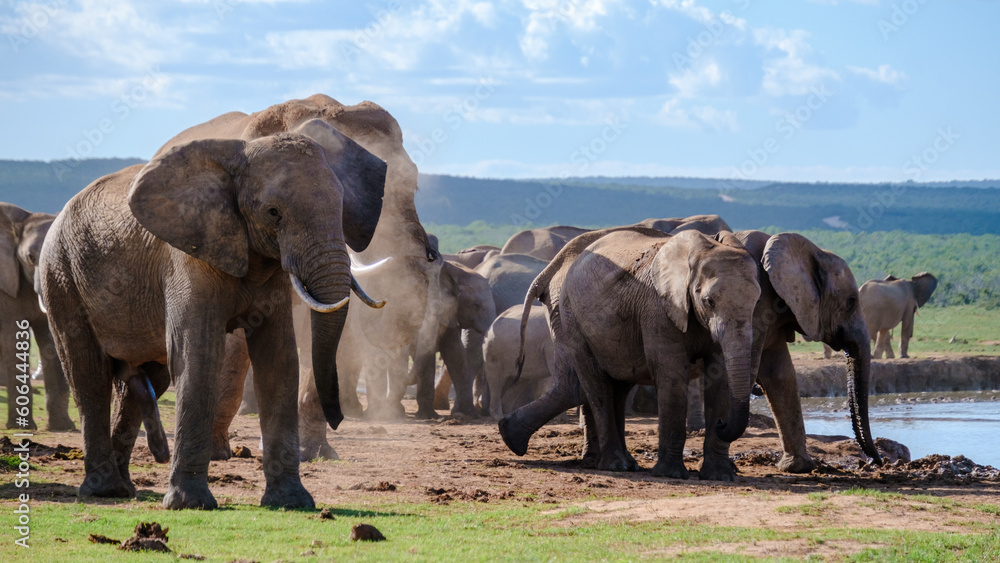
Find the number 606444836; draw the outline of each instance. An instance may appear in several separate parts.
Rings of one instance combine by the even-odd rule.
[[[27,319],[16,321],[15,343],[17,363],[15,367],[17,371],[15,378],[19,383],[14,390],[16,396],[14,400],[17,417],[30,417],[30,394],[29,373],[30,333]]]

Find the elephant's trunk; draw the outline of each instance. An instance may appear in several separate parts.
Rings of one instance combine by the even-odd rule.
[[[748,327],[746,336],[738,333],[733,335],[724,335],[721,339],[730,393],[727,421],[719,420],[716,425],[716,433],[720,440],[727,442],[731,442],[742,436],[748,426],[750,394],[754,380],[754,374],[752,369],[751,354],[752,331]]]
[[[853,427],[856,439],[865,454],[871,458],[875,464],[882,464],[881,457],[874,443],[869,424],[868,399],[870,380],[870,344],[867,332],[861,322],[861,330],[855,329],[844,339],[843,348],[848,361],[847,377],[848,396]]]
[[[336,429],[344,418],[341,408],[336,360],[338,346],[345,325],[349,305],[344,305],[330,312],[321,312],[315,308],[311,311],[313,372],[318,395],[325,418],[331,428]],[[336,304],[348,298],[352,285],[348,258],[345,252],[328,251],[325,255],[311,257],[302,264],[320,264],[303,276],[309,296],[321,304],[328,303]]]

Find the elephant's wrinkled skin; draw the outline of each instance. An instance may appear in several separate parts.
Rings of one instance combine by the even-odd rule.
[[[741,437],[749,418],[749,398],[753,380],[751,349],[753,338],[753,311],[760,293],[755,262],[743,249],[722,244],[691,230],[672,236],[649,236],[628,230],[609,233],[592,244],[570,265],[561,292],[562,336],[593,416],[599,444],[598,468],[619,471],[638,468],[624,444],[624,400],[634,383],[654,383],[659,405],[659,458],[651,473],[656,476],[688,478],[683,462],[683,448],[686,437],[686,392],[689,364],[696,358],[724,366],[728,377],[715,377],[715,384],[726,388],[728,397],[706,409],[718,423],[710,433],[726,443]],[[729,458],[717,459],[706,449],[701,478],[729,478]]]
[[[8,374],[3,383],[8,388],[8,406],[7,429],[28,431],[38,429],[33,417],[33,398],[27,361],[14,360],[19,352],[27,355],[28,350],[17,350],[17,341],[29,342],[27,329],[19,330],[14,322],[26,320],[39,347],[39,356],[45,363],[43,371],[46,405],[49,417],[47,427],[48,431],[63,431],[74,430],[75,426],[68,413],[69,387],[57,358],[47,318],[39,305],[36,269],[45,237],[55,217],[50,214],[29,212],[9,203],[0,203],[0,321],[0,364]],[[17,394],[27,398],[27,405],[15,405],[14,398]],[[25,417],[16,416],[17,407],[23,407],[27,413]],[[18,370],[17,365],[24,365],[24,372]],[[23,373],[23,382],[16,378]],[[15,393],[26,389],[27,393]]]
[[[158,394],[172,378],[177,385],[177,420],[169,486],[163,502],[167,508],[213,508],[218,505],[207,486],[211,431],[227,333],[243,327],[261,409],[265,486],[262,505],[310,508],[315,503],[299,481],[296,407],[298,360],[292,327],[291,296],[293,282],[303,283],[302,293],[320,303],[340,306],[333,312],[313,314],[313,330],[315,377],[326,422],[335,428],[342,419],[334,358],[347,315],[346,303],[352,287],[347,247],[364,248],[378,222],[386,165],[319,120],[301,124],[311,134],[279,133],[250,140],[216,139],[185,141],[159,153],[145,166],[137,165],[99,179],[73,198],[53,224],[42,254],[40,277],[58,351],[81,411],[85,450],[85,476],[79,496],[134,496],[127,466],[140,422],[133,381],[146,377]],[[108,416],[114,380],[129,382],[118,396],[113,433]],[[340,139],[337,150],[327,150],[311,138],[321,134]],[[340,159],[350,159],[349,172],[340,168]]]

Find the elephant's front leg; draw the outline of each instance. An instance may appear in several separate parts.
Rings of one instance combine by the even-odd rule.
[[[223,360],[225,341],[225,326],[221,320],[210,318],[212,307],[197,299],[190,299],[176,310],[168,310],[168,356],[171,375],[176,383],[176,411],[175,446],[167,492],[163,501],[164,507],[172,509],[193,508],[214,509],[218,504],[208,488],[207,476],[211,453],[212,429],[217,398],[216,387]]]
[[[276,306],[273,314],[269,316],[264,324],[247,337],[250,358],[254,372],[254,384],[260,407],[260,421],[263,444],[263,466],[266,482],[265,491],[261,501],[261,506],[275,506],[291,508],[314,508],[316,503],[301,483],[299,472],[298,401],[299,365],[292,325],[290,301]]]
[[[667,361],[648,362],[656,389],[657,402],[659,411],[658,416],[658,459],[651,472],[652,476],[687,479],[689,474],[684,464],[683,454],[686,437],[686,421],[688,373],[689,362],[681,349],[674,354],[670,354]]]
[[[782,345],[764,350],[762,354],[758,378],[774,416],[782,443],[783,455],[777,464],[778,469],[793,473],[808,473],[816,467],[816,463],[807,452],[804,424],[795,371],[787,346]]]
[[[729,385],[723,357],[718,356],[704,359],[704,374],[699,378],[702,389],[705,421],[713,423],[706,425],[702,462],[699,468],[699,480],[736,481],[735,467],[729,456],[730,443],[720,439],[715,429],[715,421],[725,419],[729,412]]]

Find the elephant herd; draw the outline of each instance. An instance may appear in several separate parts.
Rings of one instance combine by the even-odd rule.
[[[867,408],[872,338],[892,358],[887,331],[903,321],[902,357],[912,332],[913,311],[927,301],[937,281],[929,275],[857,285],[845,261],[797,234],[733,231],[716,215],[661,219],[602,230],[559,227],[522,231],[500,248],[483,246],[444,256],[419,222],[413,200],[418,171],[403,148],[401,128],[385,110],[368,101],[350,107],[319,94],[250,113],[231,112],[182,132],[162,146],[149,162],[99,178],[73,197],[56,217],[0,203],[0,308],[4,321],[0,361],[13,365],[13,319],[28,319],[43,358],[49,431],[73,430],[67,407],[70,389],[80,410],[85,455],[80,497],[134,496],[128,465],[141,425],[154,458],[172,464],[164,506],[175,509],[217,507],[207,481],[209,462],[229,457],[228,427],[244,399],[257,397],[266,485],[261,505],[312,508],[314,501],[299,479],[299,460],[337,456],[326,437],[346,417],[398,418],[407,385],[417,384],[417,418],[436,418],[454,386],[453,414],[498,418],[500,438],[516,454],[525,455],[531,435],[559,413],[581,406],[586,428],[582,454],[585,465],[618,472],[638,469],[624,442],[626,399],[635,385],[652,385],[659,419],[658,477],[688,478],[683,459],[689,387],[699,386],[708,422],[700,478],[735,480],[728,447],[747,428],[751,388],[758,382],[775,416],[784,453],[777,467],[794,473],[812,470],[788,343],[798,334],[846,353],[852,423],[857,441],[873,462],[881,461],[870,432]],[[160,423],[156,399],[173,383],[177,397],[173,452]],[[434,390],[438,353],[447,368]],[[366,410],[357,396],[362,375],[365,382]],[[8,411],[8,428],[16,427],[13,400]],[[11,375],[7,390],[24,390]]]

